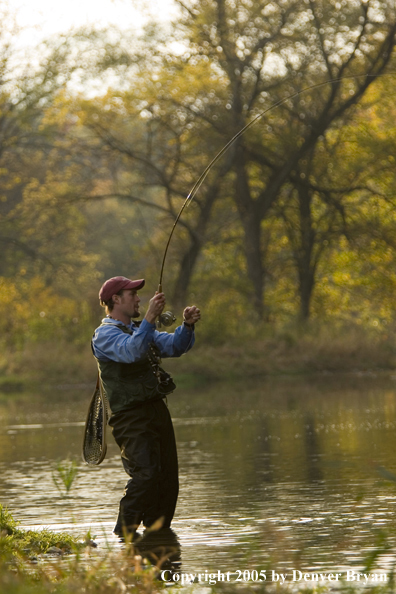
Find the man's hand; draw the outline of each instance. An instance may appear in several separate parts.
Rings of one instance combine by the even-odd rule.
[[[188,324],[194,324],[201,319],[200,309],[194,305],[193,306],[185,308],[183,314],[183,320]]]
[[[156,292],[155,294],[149,302],[149,306],[145,315],[145,319],[151,324],[155,324],[156,319],[162,312],[164,308],[166,302],[165,298],[164,293],[160,293]]]

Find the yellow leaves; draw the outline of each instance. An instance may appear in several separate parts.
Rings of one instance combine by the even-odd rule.
[[[338,270],[334,272],[332,279],[334,283],[339,285],[345,283],[349,283],[351,280],[351,275],[350,273],[346,273],[341,270]]]
[[[396,290],[396,278],[395,253],[380,241],[370,242],[370,247],[364,251],[363,257],[359,252],[348,247],[344,239],[343,246],[339,245],[321,266],[318,275],[313,302],[313,312],[316,317],[331,317],[335,320],[352,320],[356,323],[380,328],[395,317],[396,310],[393,296]]]
[[[23,278],[7,279],[3,277],[0,281],[0,335],[10,344],[14,344],[20,347],[27,341],[44,341],[51,338],[57,337],[59,340],[73,336],[76,332],[75,324],[81,313],[81,305],[74,299],[61,296],[51,287],[47,287],[40,277],[29,279]],[[83,325],[80,332],[83,334]]]

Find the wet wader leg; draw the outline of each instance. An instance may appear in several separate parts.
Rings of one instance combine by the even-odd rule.
[[[161,452],[161,467],[159,489],[159,503],[160,515],[165,517],[163,527],[169,527],[174,516],[179,490],[178,467],[178,462],[175,436],[172,422],[169,411],[165,403],[162,401],[160,402],[162,410],[161,415],[163,420],[161,430],[161,438],[160,442]]]
[[[127,474],[131,477],[126,486],[124,494],[120,502],[120,510],[115,529],[120,532],[123,526],[137,527],[144,518],[147,513],[156,519],[160,516],[158,505],[159,478],[160,472],[160,441],[155,421],[155,410],[153,410],[153,403],[149,403],[117,416],[109,421],[113,428],[113,435],[121,450],[122,463]]]

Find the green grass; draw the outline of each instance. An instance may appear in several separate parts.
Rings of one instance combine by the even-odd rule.
[[[7,375],[0,378],[0,396],[4,394],[4,395],[22,392],[27,385],[26,381],[21,380],[20,376],[11,375]]]
[[[131,541],[125,543],[121,550],[113,551],[108,548],[99,552],[81,543],[75,538],[66,534],[55,534],[48,530],[37,531],[23,531],[18,528],[18,524],[7,509],[0,505],[0,592],[6,594],[122,594],[155,594],[166,591],[164,584],[159,578],[162,568],[163,558],[158,567],[151,566],[138,553]],[[287,594],[303,594],[325,593],[333,591],[331,583],[326,585],[286,582],[281,586],[270,582],[254,582],[236,583],[234,577],[228,582],[219,582],[213,585],[204,580],[184,587],[182,592],[186,594],[203,591],[207,594],[224,594],[280,592]],[[364,585],[342,581],[336,583],[337,594],[389,594],[395,591],[393,571],[388,571],[389,578],[387,583]],[[369,554],[365,563],[365,572],[375,572],[376,562],[381,555],[389,552],[390,547],[385,534],[381,533],[375,547]],[[52,545],[61,548],[65,554],[54,557],[43,556]],[[268,561],[268,568],[276,568],[276,555],[282,558],[281,543],[280,548],[273,559]],[[172,586],[172,592],[181,591],[180,583]],[[189,571],[182,566],[178,571],[184,573]],[[206,572],[203,566],[202,573]]]
[[[63,552],[68,553],[78,550],[82,546],[80,540],[66,533],[56,533],[45,529],[37,531],[31,530],[22,530],[18,528],[18,523],[7,509],[0,504],[0,558],[8,557],[9,555],[18,556],[28,556],[40,554],[45,554],[52,547],[56,547]]]
[[[151,594],[162,589],[162,584],[156,580],[157,571],[153,568],[143,566],[142,558],[135,555],[132,543],[127,541],[121,551],[104,550],[98,555],[95,550],[77,538],[66,533],[56,533],[45,529],[38,531],[20,529],[17,522],[6,508],[0,505],[0,592],[6,594],[48,594],[95,593],[110,594],[129,592]],[[44,556],[56,546],[59,554],[55,556]],[[87,536],[84,542],[89,542]]]
[[[78,463],[74,460],[67,460],[65,461],[59,461],[56,466],[52,473],[52,479],[61,497],[67,497],[74,483],[78,473]]]
[[[325,371],[340,372],[396,369],[396,328],[385,331],[353,324],[342,324],[336,325],[312,322],[304,326],[298,325],[276,328],[266,324],[257,325],[254,335],[244,334],[242,328],[240,334],[222,343],[204,342],[197,326],[195,347],[182,358],[164,360],[163,365],[174,377],[180,387],[188,389],[202,386],[207,382],[218,380],[286,374],[310,374]],[[14,392],[26,386],[30,388],[84,383],[94,385],[97,371],[89,344],[77,347],[69,344],[55,343],[26,345],[23,351],[10,353],[6,367],[0,368],[0,399],[12,397]]]

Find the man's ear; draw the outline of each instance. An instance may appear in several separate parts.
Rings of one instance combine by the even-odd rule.
[[[114,303],[120,303],[121,297],[120,295],[114,294],[112,297],[113,304]]]

